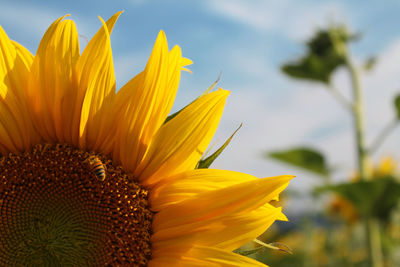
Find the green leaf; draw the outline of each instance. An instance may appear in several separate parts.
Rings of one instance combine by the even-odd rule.
[[[396,111],[396,115],[397,119],[400,119],[400,94],[396,96],[394,100],[394,104]]]
[[[328,191],[339,194],[353,204],[357,211],[362,215],[368,217],[376,217],[385,220],[388,218],[392,210],[396,207],[400,197],[400,185],[396,180],[389,176],[388,177],[366,181],[361,181],[337,184],[335,185],[320,187],[316,189],[315,193],[320,194]]]
[[[198,164],[196,168],[199,169],[209,168],[209,167],[222,152],[229,144],[233,138],[234,136],[242,126],[242,122],[237,129],[234,132],[225,142],[222,146],[211,155],[208,157],[199,161]]]
[[[343,60],[338,60],[334,58],[330,59],[325,59],[312,54],[301,59],[297,62],[287,64],[282,67],[282,71],[288,75],[295,78],[318,81],[326,84],[330,84],[330,79],[332,74],[337,67],[343,63]]]
[[[306,44],[307,48],[307,54],[300,58],[299,60],[285,64],[281,68],[284,73],[294,78],[305,79],[329,84],[333,72],[340,66],[345,64],[346,58],[346,46],[348,42],[356,39],[355,36],[348,33],[346,27],[335,26],[327,29],[318,31],[312,39]]]
[[[299,148],[291,149],[283,151],[278,151],[269,153],[268,156],[274,159],[278,160],[287,164],[293,165],[314,173],[324,176],[329,176],[329,170],[326,163],[324,156],[319,152],[310,148],[301,147]]]

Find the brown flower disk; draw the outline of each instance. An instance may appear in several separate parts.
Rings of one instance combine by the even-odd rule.
[[[11,154],[0,159],[0,167],[1,182],[0,187],[0,266],[146,266],[151,256],[150,243],[152,215],[148,203],[148,192],[137,184],[119,167],[115,167],[111,161],[101,156],[95,155],[101,160],[106,171],[105,181],[98,179],[88,159],[94,154],[61,144],[53,145],[36,145],[30,152],[19,155]]]

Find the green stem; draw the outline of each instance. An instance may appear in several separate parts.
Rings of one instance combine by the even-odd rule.
[[[370,236],[370,241],[369,248],[371,260],[374,267],[383,267],[383,259],[381,243],[380,228],[379,222],[377,218],[369,218],[368,221]]]
[[[359,78],[359,74],[358,70],[350,60],[347,61],[347,66],[350,72],[352,83],[354,98],[353,108],[354,126],[356,133],[356,141],[358,160],[358,168],[360,172],[360,176],[362,180],[366,180],[370,177],[367,173],[368,155],[365,144],[364,135],[365,128],[364,121],[364,107],[362,91],[360,82]]]
[[[350,72],[354,96],[353,112],[356,137],[358,161],[358,167],[360,174],[361,180],[369,180],[372,176],[367,172],[367,168],[369,153],[365,146],[364,133],[365,126],[364,123],[364,107],[362,90],[359,78],[359,74],[358,70],[347,55],[347,60],[346,64]],[[364,218],[365,229],[368,246],[368,260],[371,267],[383,267],[383,262],[379,225],[375,218]]]

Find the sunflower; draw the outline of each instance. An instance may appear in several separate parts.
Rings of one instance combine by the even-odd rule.
[[[73,21],[59,18],[46,31],[35,56],[19,44],[9,39],[0,26],[0,151],[2,155],[0,162],[0,266],[265,266],[260,263],[232,252],[236,248],[252,240],[263,232],[276,220],[286,220],[280,209],[269,204],[287,185],[292,176],[283,176],[261,179],[245,174],[231,171],[195,168],[216,130],[229,92],[222,89],[205,93],[168,120],[166,120],[173,104],[182,71],[192,62],[182,56],[180,48],[176,46],[169,50],[164,32],[159,33],[145,69],[116,92],[114,72],[110,42],[110,34],[120,12],[105,22],[100,18],[102,26],[80,54],[77,29]]]

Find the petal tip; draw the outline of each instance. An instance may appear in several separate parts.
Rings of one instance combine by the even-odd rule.
[[[226,97],[230,95],[231,92],[228,90],[220,88],[218,88],[218,92],[222,94],[222,95]]]
[[[157,36],[156,43],[160,41],[162,42],[163,45],[164,43],[167,44],[167,40],[166,35],[164,31],[165,30],[160,30]]]

